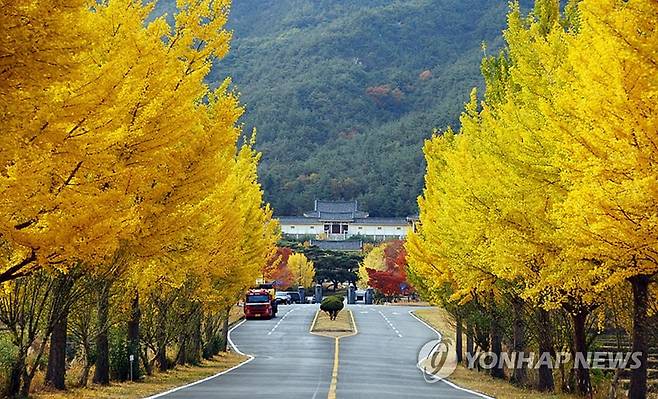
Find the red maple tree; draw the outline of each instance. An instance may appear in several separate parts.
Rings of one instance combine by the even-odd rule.
[[[414,291],[412,286],[406,280],[406,269],[407,265],[406,256],[406,251],[404,247],[404,242],[399,240],[387,243],[384,249],[384,262],[386,269],[381,271],[369,268],[365,268],[368,274],[368,284],[386,296],[409,295]]]
[[[262,271],[263,279],[266,281],[275,281],[277,286],[282,288],[286,288],[292,285],[293,277],[288,267],[288,260],[293,252],[290,248],[282,247],[277,247],[276,251],[271,255]]]

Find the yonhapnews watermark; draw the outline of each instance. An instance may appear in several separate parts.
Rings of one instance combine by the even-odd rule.
[[[454,372],[457,366],[457,362],[452,350],[452,340],[445,338],[441,340],[437,339],[428,342],[422,346],[418,353],[417,362],[417,366],[421,371],[426,382],[434,382],[439,381],[448,377]]]
[[[537,369],[544,367],[555,369],[569,365],[574,368],[599,369],[638,369],[641,365],[641,352],[600,352],[595,351],[584,353],[558,352],[554,354],[547,352],[540,353],[528,352],[503,352],[499,354],[491,352],[466,353],[466,366],[470,369],[481,369],[488,370],[496,368],[514,369],[519,368],[532,368]],[[457,363],[451,339],[431,340],[423,345],[418,353],[418,368],[422,371],[424,379],[428,382],[437,382],[450,376],[456,368]]]

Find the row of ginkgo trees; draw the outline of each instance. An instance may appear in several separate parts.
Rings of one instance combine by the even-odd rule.
[[[153,4],[134,0],[85,1],[15,1],[4,3],[0,12],[0,131],[0,325],[3,342],[10,342],[11,363],[6,370],[6,395],[28,396],[34,375],[46,367],[46,383],[58,389],[66,388],[65,372],[72,362],[81,365],[80,385],[85,385],[92,368],[94,383],[108,384],[111,378],[129,379],[132,356],[133,378],[142,370],[151,373],[155,365],[164,371],[175,363],[196,363],[224,348],[229,308],[260,273],[279,236],[269,208],[263,204],[256,169],[259,155],[252,149],[253,139],[243,138],[237,121],[243,111],[227,81],[212,90],[203,82],[214,61],[227,55],[231,33],[224,29],[230,5],[228,0],[182,0],[171,24],[164,17],[151,18]]]
[[[541,330],[550,327],[549,311],[559,310],[569,315],[572,352],[586,352],[589,343],[586,334],[592,312],[604,306],[609,292],[621,291],[632,303],[632,351],[641,353],[641,367],[631,371],[629,398],[647,397],[648,310],[656,300],[651,288],[658,271],[658,82],[658,3],[651,0],[593,0],[571,1],[561,9],[558,0],[537,0],[529,16],[523,16],[517,3],[512,6],[504,36],[506,45],[498,56],[485,57],[481,65],[487,88],[480,102],[474,92],[462,115],[460,132],[443,131],[427,141],[424,151],[427,162],[424,193],[419,200],[421,228],[409,238],[407,249],[416,287],[434,293],[436,299],[467,312],[470,307],[484,306],[492,312],[489,338],[492,349],[500,351],[500,319],[494,316],[496,306],[511,308],[513,330],[512,351],[525,351],[522,315],[528,311]],[[591,391],[589,369],[577,366],[575,388],[583,396]],[[552,376],[540,370],[540,389],[553,389]],[[511,380],[524,382],[524,371],[515,370]]]

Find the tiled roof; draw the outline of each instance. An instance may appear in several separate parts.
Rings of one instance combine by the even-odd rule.
[[[406,218],[397,218],[375,217],[370,217],[366,218],[362,218],[356,219],[354,221],[355,226],[360,224],[365,225],[395,226],[405,226],[409,224]]]
[[[342,214],[323,214],[320,218],[314,217],[284,216],[277,217],[277,218],[281,224],[292,225],[307,225],[320,224],[324,221],[339,221],[351,222],[355,225],[368,225],[391,226],[405,226],[410,225],[410,218],[366,217],[360,217],[352,218],[352,215]]]
[[[350,221],[356,218],[364,218],[369,217],[367,213],[358,210],[358,205],[357,201],[337,201],[315,200],[314,211],[305,212],[303,216],[310,218],[316,218],[325,221]]]
[[[351,213],[356,212],[358,208],[358,204],[356,200],[350,201],[337,201],[315,200],[315,211],[322,213],[324,212],[329,213]]]
[[[281,216],[275,218],[278,219],[281,224],[298,225],[306,225],[317,224],[318,222],[316,219],[304,217],[294,216]]]
[[[362,248],[362,241],[346,240],[337,241],[323,240],[311,240],[311,245],[316,246],[321,249],[325,250],[340,251],[360,251]]]
[[[324,212],[319,212],[318,219],[322,220],[333,221],[349,221],[353,220],[355,216],[353,212],[342,213]]]

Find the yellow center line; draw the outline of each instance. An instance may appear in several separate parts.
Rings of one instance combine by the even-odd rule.
[[[339,339],[337,336],[335,339],[335,349],[332,376],[331,382],[328,394],[328,399],[336,399],[336,392],[338,372],[339,362]]]
[[[340,337],[335,337],[335,347],[333,368],[331,381],[329,390],[327,399],[336,399],[336,393],[337,383],[339,364],[339,346],[340,338],[356,335],[358,332],[357,326],[355,322],[354,316],[352,310],[349,311],[351,318],[354,332],[348,335]]]

